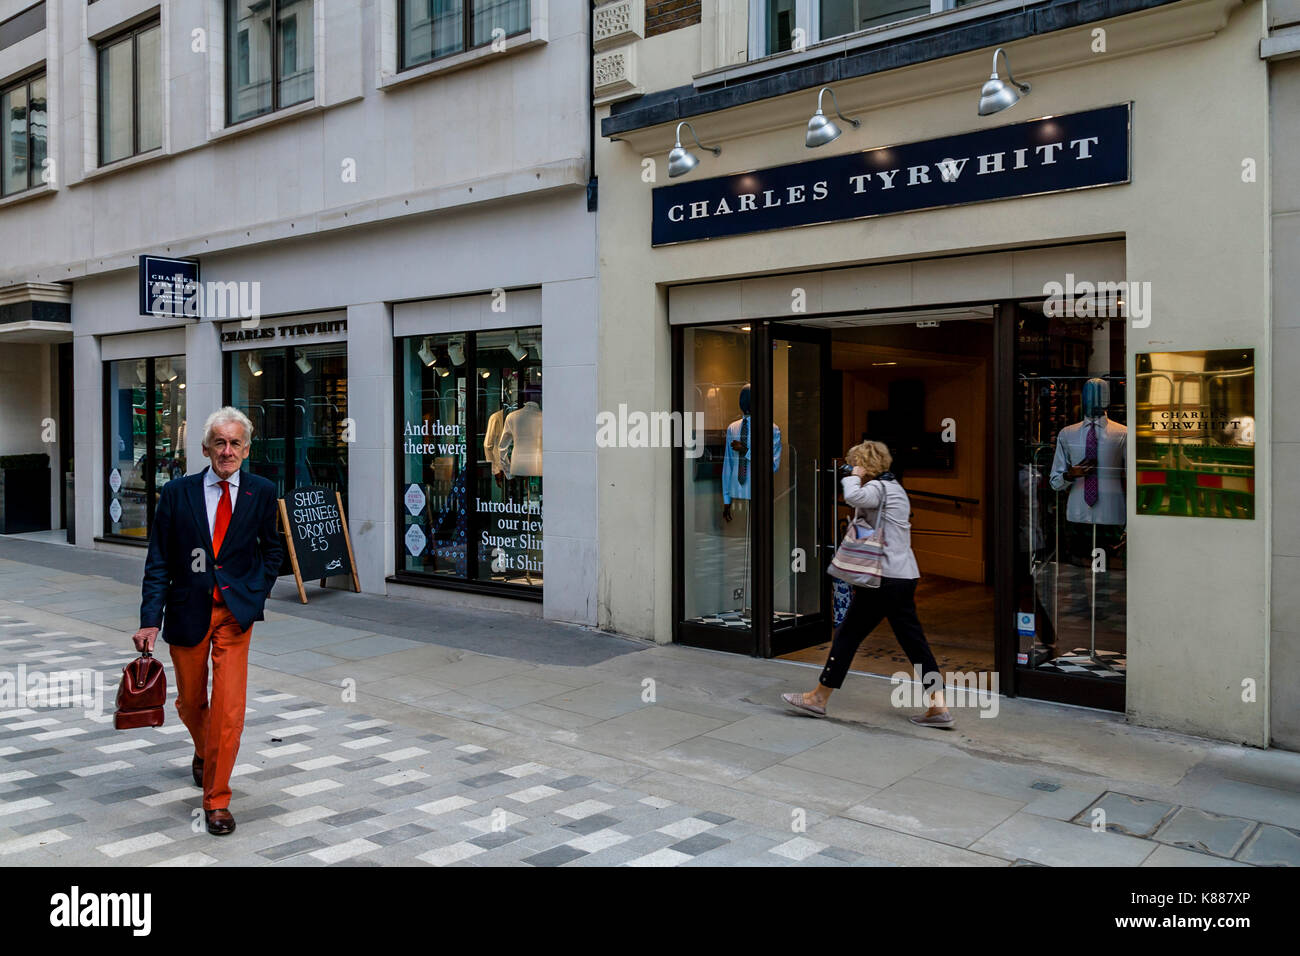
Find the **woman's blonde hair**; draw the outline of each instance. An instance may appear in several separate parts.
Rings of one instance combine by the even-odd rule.
[[[846,453],[846,460],[851,466],[864,468],[870,477],[876,476],[888,470],[892,463],[892,457],[886,445],[876,441],[865,441],[850,448]]]

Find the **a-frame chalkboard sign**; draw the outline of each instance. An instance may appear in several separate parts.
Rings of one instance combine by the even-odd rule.
[[[351,575],[354,592],[360,592],[352,545],[340,492],[317,486],[305,486],[293,489],[285,498],[278,499],[280,518],[301,604],[308,603],[303,579],[318,579],[323,587],[328,576]]]

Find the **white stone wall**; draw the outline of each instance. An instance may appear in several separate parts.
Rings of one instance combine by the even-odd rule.
[[[1256,4],[1176,4],[1108,24],[1111,54],[1090,56],[1083,31],[1064,31],[1017,42],[1012,52],[1016,78],[1032,82],[1033,92],[1010,112],[981,119],[975,110],[992,49],[834,84],[843,111],[863,121],[819,153],[838,154],[1133,101],[1132,184],[650,248],[651,189],[668,181],[664,171],[675,123],[598,139],[596,162],[600,178],[601,408],[671,409],[668,286],[1104,239],[1123,239],[1129,280],[1151,281],[1156,304],[1150,328],[1128,330],[1129,372],[1136,352],[1247,347],[1266,357],[1270,351],[1268,184],[1242,182],[1242,159],[1269,157],[1267,67],[1259,58],[1260,10]],[[1268,544],[1275,486],[1269,439],[1256,446],[1256,520],[1136,516],[1131,509],[1128,525],[1128,713],[1137,722],[1263,746],[1269,741],[1270,619],[1286,601]],[[666,449],[600,449],[600,621],[603,626],[666,643],[672,637],[672,453]],[[817,100],[814,89],[691,118],[702,141],[723,147],[720,158],[701,151],[697,179],[809,160],[803,132]],[[688,84],[701,65],[699,28],[687,28],[639,42],[640,83],[657,90]],[[1294,416],[1276,406],[1269,360],[1262,359],[1256,375],[1256,422],[1260,434],[1294,437]],[[918,291],[934,303],[999,298],[999,290],[955,280]],[[654,159],[658,183],[641,179],[645,159]],[[788,284],[783,303],[763,298],[775,314],[790,307]],[[1245,679],[1256,681],[1257,698],[1242,700]],[[1201,134],[1207,117],[1213,117],[1214,136]]]
[[[222,353],[215,323],[138,316],[136,262],[140,253],[199,258],[202,281],[259,282],[263,317],[343,311],[348,317],[349,409],[358,438],[349,448],[350,524],[363,591],[384,593],[394,566],[392,303],[399,301],[482,294],[498,287],[541,289],[547,404],[546,483],[544,613],[549,618],[594,624],[596,562],[594,433],[596,308],[595,216],[586,211],[589,142],[587,9],[582,4],[532,0],[532,30],[499,52],[474,51],[451,62],[393,74],[392,0],[316,0],[316,99],[231,128],[224,127],[222,0],[162,0],[166,118],[163,150],[96,170],[94,41],[158,5],[150,0],[52,0],[49,28],[0,55],[0,77],[15,75],[46,59],[51,83],[51,150],[61,172],[54,186],[0,205],[0,281],[63,281],[72,283],[78,545],[93,548],[104,527],[103,368],[106,347],[155,355],[164,334],[186,355],[187,403],[192,426],[222,400]],[[187,432],[191,471],[203,466],[197,424]],[[193,53],[194,30],[203,30],[208,52]]]

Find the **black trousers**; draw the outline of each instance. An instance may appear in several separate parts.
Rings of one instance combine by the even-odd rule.
[[[918,620],[914,599],[917,580],[885,577],[878,588],[854,587],[852,599],[843,622],[834,635],[829,657],[820,677],[820,684],[835,689],[842,686],[858,647],[883,619],[887,618],[902,649],[913,665],[921,668],[923,684],[928,691],[928,675],[940,671]]]

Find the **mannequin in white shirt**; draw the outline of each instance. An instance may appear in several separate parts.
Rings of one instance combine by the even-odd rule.
[[[508,478],[536,476],[542,475],[542,412],[536,398],[529,397],[522,406],[505,417],[499,441],[499,459]]]
[[[1057,491],[1069,490],[1067,520],[1082,524],[1121,525],[1126,524],[1125,475],[1127,431],[1125,426],[1111,421],[1105,412],[1109,402],[1109,384],[1102,378],[1091,378],[1084,384],[1081,408],[1083,419],[1063,429],[1058,436],[1049,484]]]

